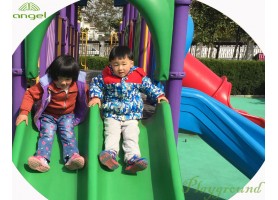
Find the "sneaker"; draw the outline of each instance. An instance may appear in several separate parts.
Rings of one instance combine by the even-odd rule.
[[[84,158],[77,153],[74,153],[68,161],[66,162],[65,167],[66,167],[71,170],[75,170],[83,168],[84,166],[85,161]]]
[[[48,161],[42,156],[32,156],[28,158],[28,164],[31,169],[41,172],[45,172],[49,170],[50,168],[49,164],[48,166]]]
[[[146,159],[145,158],[141,158],[135,155],[130,159],[128,160],[127,165],[125,169],[126,172],[131,173],[136,173],[137,171],[141,171],[147,168],[148,163]]]
[[[119,167],[119,163],[116,160],[116,153],[113,151],[102,151],[99,155],[99,159],[102,164],[107,167],[111,170],[114,170],[118,168]]]

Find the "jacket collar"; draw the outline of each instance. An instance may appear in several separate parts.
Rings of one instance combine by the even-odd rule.
[[[114,72],[111,65],[110,65],[106,67],[105,72],[109,74],[110,75],[116,76],[117,77],[114,73]],[[137,69],[137,66],[133,66],[125,77],[126,77],[130,74]]]
[[[57,87],[54,82],[51,82],[48,87],[48,89],[49,89],[55,93],[59,93],[63,91],[62,89]],[[68,91],[69,92],[73,92],[78,91],[78,88],[76,82],[72,82],[72,83],[69,88]]]

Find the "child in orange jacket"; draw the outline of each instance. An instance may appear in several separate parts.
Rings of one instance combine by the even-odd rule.
[[[51,64],[47,70],[46,75],[40,78],[40,82],[29,88],[25,93],[20,109],[20,113],[16,120],[16,125],[19,125],[23,120],[28,126],[28,115],[35,103],[37,108],[34,119],[36,125],[40,133],[39,137],[37,150],[34,156],[29,157],[28,164],[31,169],[42,172],[46,172],[50,169],[49,165],[53,141],[55,133],[57,132],[63,147],[63,156],[66,167],[71,170],[83,168],[85,162],[84,158],[80,156],[74,131],[74,126],[84,120],[86,112],[88,108],[87,104],[88,90],[86,82],[86,73],[80,71],[79,66],[72,56],[64,55],[56,58]]]

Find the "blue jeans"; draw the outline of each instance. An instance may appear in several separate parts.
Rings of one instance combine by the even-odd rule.
[[[74,114],[67,114],[62,116],[57,119],[50,115],[44,114],[40,117],[41,124],[40,131],[40,137],[38,141],[38,147],[35,155],[39,155],[45,157],[49,162],[50,160],[51,152],[55,133],[58,132],[57,133],[62,144],[63,150],[63,157],[65,164],[69,158],[75,153],[79,153],[79,151],[77,147],[77,143],[74,131],[74,127],[73,123],[74,118]]]

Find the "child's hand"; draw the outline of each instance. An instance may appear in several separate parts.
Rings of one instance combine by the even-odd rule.
[[[97,104],[98,104],[100,108],[101,104],[101,100],[98,98],[97,97],[93,97],[89,102],[88,105],[89,107],[93,106]]]
[[[26,125],[28,125],[28,116],[26,115],[19,115],[16,120],[16,127],[18,125],[23,121],[25,121]]]
[[[157,98],[158,103],[161,103],[162,100],[167,101],[165,102],[169,103],[168,99],[164,96],[160,96],[162,97],[158,97],[158,100]]]

